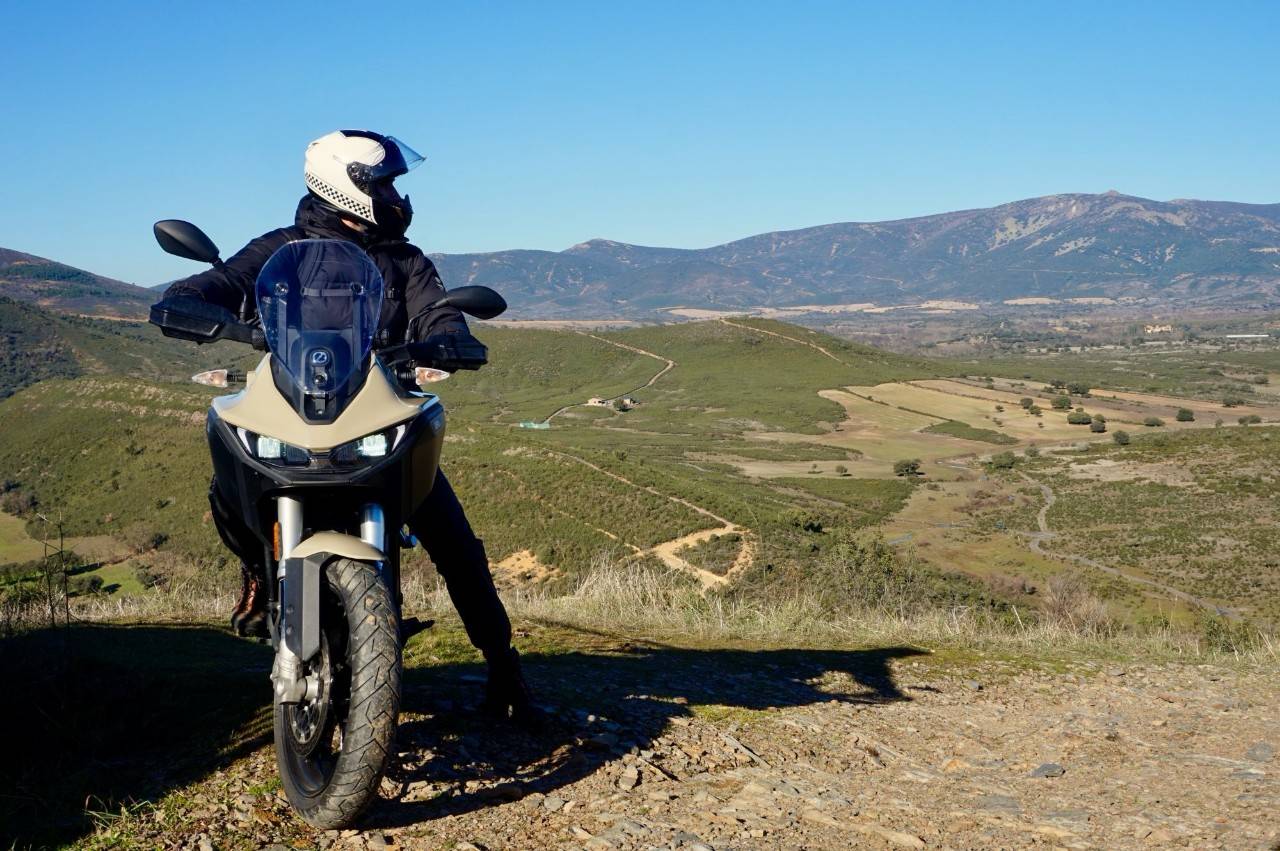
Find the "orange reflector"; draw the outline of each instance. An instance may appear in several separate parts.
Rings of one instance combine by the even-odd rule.
[[[276,522],[273,527],[272,543],[273,551],[273,559],[279,562],[281,555],[281,527],[279,522]]]

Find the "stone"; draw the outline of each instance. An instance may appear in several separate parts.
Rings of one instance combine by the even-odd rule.
[[[1008,814],[1021,814],[1021,806],[1015,798],[1005,795],[995,794],[981,795],[975,802],[978,808],[989,811]]]
[[[561,810],[565,806],[565,801],[561,798],[550,796],[543,798],[542,805],[546,810],[553,812]]]
[[[973,691],[980,691],[983,689],[983,685],[979,681],[970,679],[965,681],[965,687]]]
[[[815,808],[809,808],[802,811],[800,815],[801,820],[813,824],[834,828],[838,828],[840,824],[835,818]]]
[[[1269,762],[1275,757],[1275,750],[1274,746],[1267,742],[1260,741],[1254,744],[1246,751],[1245,755],[1246,759],[1257,762]]]
[[[622,771],[617,782],[618,788],[625,790],[630,790],[635,788],[640,782],[640,775],[638,769],[634,766],[629,766]]]
[[[1057,763],[1044,763],[1033,770],[1029,775],[1034,778],[1053,778],[1060,777],[1065,774],[1065,768],[1061,765]]]

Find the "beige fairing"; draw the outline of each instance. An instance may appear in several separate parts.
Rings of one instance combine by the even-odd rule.
[[[399,397],[380,368],[371,369],[363,387],[337,419],[332,424],[311,424],[302,419],[276,388],[270,374],[270,355],[266,355],[255,370],[247,376],[245,389],[238,393],[214,398],[212,405],[217,415],[229,425],[274,438],[294,446],[312,450],[326,450],[379,431],[412,418],[436,398],[429,396],[421,400],[407,400]]]
[[[318,532],[299,543],[290,553],[290,558],[303,558],[321,552],[341,556],[359,561],[381,561],[385,559],[383,552],[357,537],[332,531]]]

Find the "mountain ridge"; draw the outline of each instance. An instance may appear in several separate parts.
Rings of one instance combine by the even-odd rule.
[[[1196,200],[1156,201],[1111,191],[1100,194],[1068,193],[1021,200],[1001,205],[881,222],[841,222],[759,234],[700,249],[643,246],[596,237],[560,251],[514,250],[484,253],[432,255],[449,285],[482,283],[501,288],[521,314],[545,317],[652,314],[671,307],[738,308],[851,303],[911,304],[940,299],[993,303],[1020,298],[1132,298],[1166,302],[1244,304],[1258,299],[1273,304],[1280,296],[1280,205]]]
[[[517,248],[489,253],[431,254],[448,286],[483,283],[502,291],[512,306],[511,318],[657,318],[676,308],[747,311],[759,308],[855,305],[902,307],[950,301],[993,305],[1023,299],[1110,299],[1162,307],[1181,306],[1273,309],[1280,306],[1280,205],[1188,199],[1156,201],[1111,190],[1102,194],[1068,193],[1031,198],[999,205],[879,222],[840,222],[762,233],[703,248],[647,246],[596,237],[557,251]],[[157,288],[146,289],[23,252],[0,248],[0,295],[64,312],[116,318],[143,318]]]

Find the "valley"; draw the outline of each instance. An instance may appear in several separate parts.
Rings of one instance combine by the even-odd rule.
[[[450,411],[444,465],[483,538],[533,673],[556,717],[550,733],[501,742],[507,761],[492,761],[489,728],[463,719],[477,686],[475,657],[424,554],[406,551],[406,606],[442,624],[409,646],[403,746],[371,822],[350,835],[312,835],[288,816],[269,782],[261,653],[220,632],[239,581],[208,516],[204,413],[214,391],[186,381],[198,366],[236,363],[247,354],[224,343],[193,352],[131,324],[49,320],[44,324],[69,340],[68,374],[28,374],[0,404],[0,562],[4,623],[43,623],[42,516],[60,516],[67,541],[72,642],[90,642],[63,659],[61,630],[17,631],[31,655],[8,662],[47,670],[35,699],[73,726],[76,705],[95,706],[94,734],[77,745],[124,770],[59,770],[79,758],[42,725],[33,739],[54,756],[9,770],[15,789],[41,789],[42,808],[0,803],[0,823],[94,848],[151,846],[159,835],[234,847],[294,840],[353,850],[440,841],[481,847],[554,834],[569,846],[639,848],[649,836],[765,849],[774,835],[825,847],[854,838],[877,844],[1052,840],[1126,848],[1130,836],[1206,837],[1206,819],[1159,808],[1113,828],[1096,821],[1108,793],[1086,761],[1150,784],[1152,766],[1173,761],[1219,766],[1230,784],[1271,776],[1243,753],[1266,744],[1262,722],[1243,711],[1204,735],[1205,718],[1246,684],[1266,712],[1280,599],[1273,435],[1280,420],[1280,351],[1267,346],[1163,358],[1119,352],[943,359],[888,352],[773,320],[746,317],[607,329],[477,325],[491,364],[434,386]],[[137,688],[182,715],[198,700],[220,707],[201,716],[216,749],[189,748],[161,774],[118,752]],[[1226,805],[1208,784],[1170,785],[1166,794],[1230,816],[1221,837],[1259,838],[1267,799]],[[1011,750],[985,734],[951,735],[977,711],[991,728],[1024,709],[1051,719],[1028,746]],[[1139,735],[1152,716],[1200,733],[1192,750]],[[1081,783],[1063,795],[1022,775],[1056,759]],[[1080,726],[1144,740],[1144,760],[1069,732]],[[1122,710],[1080,711],[1080,688],[1102,702],[1132,673]],[[850,731],[852,738],[820,747],[803,732],[810,725]],[[172,693],[165,683],[197,674],[211,689]],[[759,787],[808,790],[799,810]],[[89,818],[86,793],[122,814]],[[816,771],[779,769],[804,749]],[[573,685],[585,665],[595,672],[591,695]],[[709,806],[723,814],[699,828],[693,815]],[[155,719],[162,748],[172,720]]]

